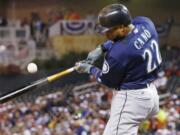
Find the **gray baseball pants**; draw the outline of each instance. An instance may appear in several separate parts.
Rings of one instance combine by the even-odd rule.
[[[105,128],[103,135],[137,135],[139,124],[144,120],[156,114],[159,110],[159,97],[157,93],[156,86],[155,88],[154,84],[149,84],[146,89],[131,90],[127,90],[113,91],[113,97],[111,105],[110,117]]]

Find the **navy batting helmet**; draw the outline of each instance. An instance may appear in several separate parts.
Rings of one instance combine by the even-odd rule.
[[[128,26],[131,22],[131,16],[127,8],[127,7],[122,4],[118,4],[118,3],[116,4],[112,4],[105,7],[99,12],[98,18],[99,24],[103,27],[104,27],[103,33],[104,32],[108,30],[113,27],[120,25]]]

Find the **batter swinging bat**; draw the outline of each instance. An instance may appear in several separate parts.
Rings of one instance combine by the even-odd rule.
[[[50,76],[43,79],[41,79],[35,82],[30,83],[30,85],[23,87],[15,91],[11,92],[5,94],[0,97],[0,103],[4,103],[10,100],[11,99],[12,99],[32,89],[33,88],[35,88],[41,85],[48,83],[50,83],[62,77],[63,76],[68,74],[72,72],[76,69],[76,66],[73,67],[63,71]]]

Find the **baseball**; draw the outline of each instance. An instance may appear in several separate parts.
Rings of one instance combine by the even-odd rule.
[[[30,73],[36,73],[38,70],[38,68],[36,64],[34,63],[29,63],[27,66],[27,71]]]

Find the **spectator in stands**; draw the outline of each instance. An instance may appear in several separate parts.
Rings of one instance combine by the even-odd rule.
[[[29,25],[28,19],[25,17],[22,19],[20,26],[21,24],[21,28],[22,27]]]
[[[168,36],[172,25],[174,23],[174,19],[172,16],[170,17],[165,21],[167,22],[165,22],[160,25],[158,25],[156,26],[158,34],[160,35],[158,36]]]
[[[5,27],[9,24],[8,23],[6,18],[2,16],[1,18],[0,16],[0,27]]]
[[[4,64],[3,65],[7,63],[7,52],[6,51],[7,47],[4,45],[0,45],[0,64]]]
[[[50,9],[47,14],[48,14],[48,26],[50,26],[56,23],[57,21],[65,19],[64,18],[64,10],[66,9],[61,8],[63,9],[58,10],[60,9]]]
[[[89,11],[86,16],[85,19],[90,21],[94,21],[98,18],[97,17],[93,12],[94,11]]]
[[[72,9],[70,9],[65,17],[66,20],[80,20],[81,18],[80,14],[76,11]]]

